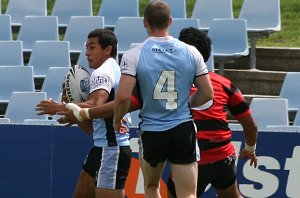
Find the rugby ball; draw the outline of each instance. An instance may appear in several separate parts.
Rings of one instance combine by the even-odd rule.
[[[90,75],[86,68],[80,65],[74,65],[68,72],[65,77],[64,84],[65,82],[66,95],[68,99],[69,102],[75,102],[73,103],[83,102],[89,99],[90,86],[89,82],[90,78]]]

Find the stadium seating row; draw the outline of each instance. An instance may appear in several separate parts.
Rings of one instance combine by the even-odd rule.
[[[0,122],[7,122],[8,119],[12,123],[17,122],[33,122],[35,119],[40,120],[39,116],[36,117],[36,113],[29,113],[26,111],[34,111],[34,107],[38,102],[32,99],[35,105],[27,105],[25,99],[29,94],[27,93],[44,93],[43,98],[53,98],[58,100],[61,96],[61,83],[69,68],[57,67],[50,67],[44,82],[41,92],[35,91],[33,79],[33,66],[8,66],[4,66],[0,68],[0,83],[5,84],[1,92],[0,103],[8,102],[8,106],[4,118]],[[285,78],[281,89],[279,98],[253,98],[250,105],[259,130],[269,131],[300,131],[300,115],[299,111],[300,105],[300,94],[294,91],[300,89],[300,72],[288,72]],[[14,115],[17,111],[12,111],[9,109],[13,107],[16,99],[19,99],[19,102],[22,103],[21,110],[18,111],[18,116],[24,120],[14,120]],[[133,124],[135,127],[138,123],[138,111],[133,113]],[[241,126],[238,124],[230,124],[230,127],[234,130],[241,130]],[[289,120],[289,112],[294,112],[296,115],[294,120]],[[24,97],[19,94],[24,92],[28,94]],[[48,122],[42,120],[44,124]],[[29,110],[24,110],[28,107],[29,107]],[[54,123],[49,121],[50,125]],[[47,116],[45,120],[49,120]],[[24,121],[26,117],[28,120]],[[28,115],[34,115],[32,117]]]
[[[256,15],[261,14],[254,5],[250,3],[250,1],[245,0],[239,16],[240,19],[233,19],[232,8],[232,0],[223,1],[224,4],[225,5],[220,6],[222,2],[218,1],[219,6],[214,6],[214,9],[219,15],[209,16],[214,13],[211,11],[203,15],[206,17],[200,15],[209,10],[208,7],[213,5],[215,1],[209,1],[209,4],[203,0],[197,0],[195,5],[191,19],[186,19],[186,14],[182,16],[177,16],[181,18],[174,18],[174,23],[170,30],[172,36],[178,37],[178,32],[184,27],[193,26],[207,31],[213,42],[213,55],[210,61],[214,62],[214,58],[218,64],[220,73],[222,73],[224,62],[240,56],[248,55],[248,49],[247,34],[252,31],[253,35],[265,36],[275,31],[280,31],[280,14],[279,1],[269,0],[263,7],[267,7],[273,13],[273,18],[277,20],[270,20],[274,22],[273,26],[277,28],[272,28],[267,31],[257,28],[251,30],[249,23],[254,21],[252,16],[248,19],[249,15],[251,14],[251,10],[248,8],[256,8]],[[60,20],[59,14],[54,14],[56,9],[53,9],[52,16],[47,16],[47,14],[40,14],[44,17],[30,16],[26,16],[23,20],[20,25],[20,31],[18,37],[18,41],[22,43],[23,51],[33,51],[34,45],[38,43],[44,43],[39,40],[53,40],[57,42],[57,44],[59,40],[58,35],[58,28],[63,26],[66,27],[66,30],[64,38],[65,43],[69,43],[70,53],[81,53],[78,60],[79,64],[86,65],[87,63],[84,54],[84,42],[86,38],[86,34],[93,28],[88,28],[83,27],[83,24],[90,24],[92,23],[84,22],[81,23],[77,21],[83,20],[81,16],[73,16],[74,14],[71,14],[69,17],[70,21],[64,25]],[[119,53],[121,54],[129,48],[130,44],[143,41],[147,36],[143,26],[141,17],[117,17],[115,21],[115,25],[112,25],[108,28],[113,28],[119,39]],[[52,29],[56,29],[52,33],[53,38],[48,38],[44,39],[36,38],[30,41],[32,46],[32,49],[24,47],[24,43],[26,39],[30,39],[32,35],[28,34],[22,37],[26,20],[30,18],[51,18],[56,27]],[[45,77],[45,68],[48,66],[44,67],[44,72],[39,72],[38,65],[42,65],[41,61],[39,62],[34,62],[34,54],[33,52],[28,65],[33,65],[33,73],[35,77]],[[69,32],[75,35],[76,41],[81,40],[77,38],[82,38],[82,39],[77,46],[77,48],[72,50],[70,46],[72,42],[66,39]],[[101,18],[101,25],[98,24],[96,27],[107,27],[107,17],[104,17],[105,14],[98,14],[102,16],[91,16],[89,15],[83,18]],[[12,23],[9,25],[5,25],[8,27],[13,26],[13,20],[11,20],[12,15],[7,13],[9,7],[8,5],[6,12],[7,15],[1,15],[1,17],[6,18],[6,23]],[[74,17],[74,21],[80,28],[80,32],[83,34],[79,36],[75,29],[71,29],[71,22]],[[172,16],[174,17],[178,7],[172,3],[173,1],[166,1],[171,5],[172,11]],[[45,33],[52,32],[42,28],[38,28],[42,31],[38,33],[39,36]],[[236,29],[231,26],[226,26],[227,23],[233,23],[240,24]],[[54,66],[59,66],[68,67],[70,63],[65,63],[60,65],[51,64]],[[8,31],[7,40],[11,40],[11,32]],[[226,8],[225,13],[215,8]],[[35,32],[32,27],[29,27],[30,33]],[[122,46],[122,36],[125,42],[123,50]],[[241,38],[241,42],[237,42],[237,40],[233,40],[231,39]],[[104,8],[105,2],[106,1],[102,1],[101,7]],[[106,12],[110,13],[109,12],[110,7],[108,5]],[[240,33],[240,37],[233,34],[234,33]],[[277,13],[277,17],[279,12],[279,19],[274,17]],[[138,21],[138,26],[133,20],[133,19]],[[129,5],[128,3],[121,8],[127,7]],[[60,5],[58,10],[62,11],[61,5]],[[215,69],[213,64],[210,70]],[[132,36],[134,40],[127,39]],[[185,9],[183,12],[181,9],[181,14],[185,13]],[[87,30],[87,32],[83,33],[82,29],[83,30]],[[277,4],[279,10],[275,9]],[[182,2],[182,1],[174,1],[177,3]],[[35,24],[31,22],[28,24],[32,25]],[[184,2],[184,6],[180,7],[185,8],[185,1]],[[128,24],[124,21],[132,21],[128,23]],[[40,24],[49,24],[44,22],[43,22]],[[213,18],[224,18],[222,19],[215,19]],[[137,29],[142,31],[140,32],[136,31]],[[135,36],[133,33],[139,33]],[[260,20],[258,21],[263,21],[260,16]],[[60,0],[56,0],[57,4]],[[121,5],[120,1],[117,5]],[[72,7],[74,12],[76,9]],[[201,12],[201,8],[205,8]],[[77,11],[75,15],[79,15]],[[122,26],[126,28],[122,30]],[[226,34],[225,30],[229,30]],[[201,26],[202,24],[208,27]],[[141,39],[136,39],[140,36]],[[263,27],[264,23],[260,25]],[[205,19],[205,17],[209,18],[210,19]],[[97,20],[97,22],[99,23],[100,20]],[[13,3],[13,0],[9,1]],[[113,1],[107,1],[111,3]],[[123,4],[126,1],[122,1]],[[101,9],[100,7],[99,12],[100,13]],[[126,30],[132,30],[129,32]],[[232,45],[233,43],[238,45]],[[21,65],[20,63],[15,65]],[[247,20],[242,20],[245,18]],[[41,52],[43,50],[38,50]],[[59,84],[59,89],[61,87]],[[140,26],[140,28],[136,27]],[[228,41],[227,43],[224,41]],[[275,11],[278,13],[273,12]],[[84,15],[86,14],[79,14]],[[223,16],[220,15],[224,14]],[[213,22],[206,22],[211,21]],[[252,44],[253,47],[253,41]]]
[[[251,41],[250,66],[251,70],[256,68],[256,42],[258,38],[266,37],[273,32],[281,30],[280,11],[280,0],[267,0],[263,1],[257,0],[244,0],[238,18],[247,20],[247,32]],[[233,15],[232,0],[196,0],[195,5],[194,5],[191,18],[199,19],[200,23],[198,28],[208,31],[212,20],[218,18],[222,18],[233,19]],[[114,28],[119,17],[126,16],[139,17],[139,0],[104,0],[100,5],[98,16],[104,16],[103,26],[109,28]],[[50,16],[57,16],[57,26],[66,28],[69,23],[69,19],[73,16],[92,16],[92,4],[91,0],[75,0],[77,2],[65,0],[56,0]],[[19,0],[10,0],[5,13],[11,16],[11,22],[12,26],[21,26],[25,16],[30,15],[47,16],[46,0],[41,0],[32,2]],[[171,15],[175,18],[186,18],[186,0],[175,1],[171,0],[165,0],[170,6],[172,11]],[[223,63],[219,64],[222,70]],[[76,50],[81,50],[77,48]]]
[[[103,17],[98,16],[84,17],[75,16],[71,18],[63,41],[60,42],[57,37],[57,32],[53,31],[55,25],[46,32],[46,27],[41,31],[40,25],[44,23],[51,24],[47,23],[48,19],[54,19],[55,17],[26,16],[20,31],[18,41],[0,41],[0,47],[7,50],[6,55],[0,55],[0,65],[18,65],[22,64],[22,56],[20,48],[25,52],[32,52],[28,65],[32,65],[36,67],[34,70],[34,75],[44,75],[47,67],[52,66],[70,66],[70,62],[67,55],[70,53],[81,53],[77,63],[87,67],[87,63],[84,54],[84,45],[88,31],[103,25]],[[241,19],[214,19],[212,26],[208,33],[212,40],[214,47],[213,56],[218,61],[226,61],[240,56],[244,56],[248,54],[248,46],[246,28],[246,21]],[[118,39],[118,53],[121,56],[125,50],[129,49],[131,43],[136,43],[141,42],[148,37],[143,25],[143,17],[119,17],[114,31]],[[170,29],[170,34],[177,38],[181,29],[187,27],[199,27],[199,20],[189,18],[174,18],[173,23]],[[52,28],[52,33],[50,36],[46,35]],[[61,58],[54,60],[50,55]],[[36,69],[45,67],[44,72]],[[16,55],[18,59],[12,58]],[[219,69],[221,72],[221,65]],[[60,49],[58,51],[54,49]],[[19,53],[13,53],[14,51]]]
[[[37,92],[39,91],[35,89],[33,70],[33,66],[0,66],[0,82],[4,85],[1,90],[0,99],[0,103],[4,103],[9,104],[11,95],[14,91]],[[56,100],[59,96],[59,95],[62,90],[62,85],[64,78],[65,74],[69,71],[70,67],[50,67],[47,72],[42,87],[40,91],[47,93],[47,98],[52,98]]]

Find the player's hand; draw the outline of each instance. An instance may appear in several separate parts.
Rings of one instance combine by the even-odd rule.
[[[46,114],[53,115],[57,113],[57,108],[59,105],[58,103],[50,98],[49,100],[44,100],[40,102],[40,103],[36,105],[36,109],[34,110],[38,111],[37,115],[42,115]]]
[[[128,123],[127,119],[123,118],[121,121],[121,127],[119,133],[122,134],[128,133],[130,129],[129,123]]]
[[[252,166],[253,165],[255,169],[257,167],[257,163],[258,161],[256,155],[254,150],[254,152],[250,152],[245,149],[243,149],[240,153],[239,157],[243,159],[250,159],[250,166]]]
[[[63,115],[63,117],[59,118],[57,121],[61,124],[65,124],[65,126],[73,126],[71,125],[80,123],[75,116],[74,117],[73,111],[69,110],[65,111],[61,111],[56,114],[61,115]]]
[[[113,127],[116,132],[120,133],[121,125],[121,121],[116,121],[114,118],[113,120]]]

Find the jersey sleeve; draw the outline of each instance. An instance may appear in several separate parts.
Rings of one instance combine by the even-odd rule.
[[[208,70],[203,58],[200,52],[193,46],[188,45],[189,48],[191,52],[194,57],[196,65],[196,76],[200,76],[208,73]]]
[[[124,53],[122,57],[120,65],[121,69],[121,73],[124,74],[130,75],[132,76],[136,76],[136,70],[138,59],[139,51],[140,53],[139,47],[135,47],[135,48],[129,50]]]
[[[230,88],[227,88],[230,93],[229,94],[228,108],[232,115],[237,118],[240,118],[250,114],[251,112],[251,108],[250,110],[249,105],[246,101],[243,95],[239,89],[232,84]]]
[[[98,68],[100,69],[97,69],[92,73],[90,83],[90,93],[94,92],[94,91],[102,89],[108,91],[106,92],[110,93],[114,84],[115,78],[115,76],[112,70],[105,70]]]

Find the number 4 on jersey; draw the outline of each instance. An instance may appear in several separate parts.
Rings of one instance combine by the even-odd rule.
[[[169,110],[173,110],[177,109],[178,105],[177,102],[178,94],[176,90],[175,89],[175,71],[163,71],[160,76],[156,85],[154,89],[153,94],[154,99],[163,100],[167,100],[166,105],[166,109]],[[166,86],[166,90],[163,90],[164,85]]]

